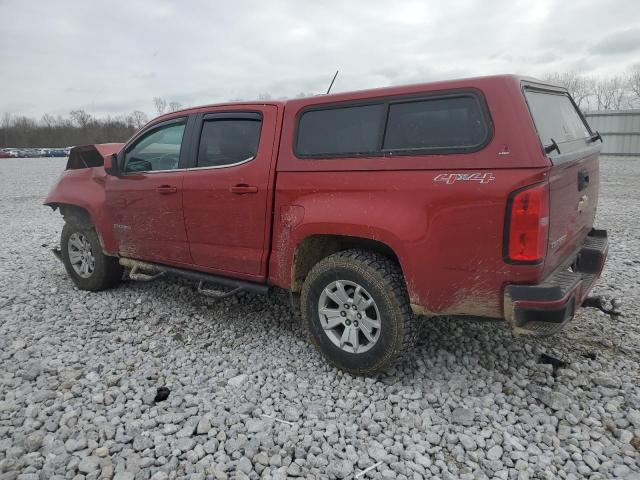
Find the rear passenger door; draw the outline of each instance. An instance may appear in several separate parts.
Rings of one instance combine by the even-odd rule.
[[[199,114],[193,136],[190,166],[185,173],[183,184],[183,201],[185,225],[191,254],[194,264],[217,273],[238,276],[251,280],[261,280],[265,277],[266,251],[270,234],[271,182],[272,160],[276,127],[277,107],[272,105],[221,107]]]

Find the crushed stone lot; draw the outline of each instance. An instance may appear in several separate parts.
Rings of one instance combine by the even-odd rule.
[[[355,378],[327,366],[306,340],[301,325],[293,319],[286,294],[277,291],[266,296],[246,295],[218,301],[196,295],[193,285],[182,281],[129,282],[107,292],[89,293],[77,290],[49,249],[58,244],[62,217],[40,204],[64,165],[65,159],[0,159],[0,479],[231,479],[285,478],[398,479],[539,479],[640,479],[640,159],[606,159],[601,161],[601,194],[597,226],[609,230],[610,250],[607,266],[593,293],[622,300],[623,317],[612,318],[594,309],[581,309],[572,324],[557,336],[542,340],[516,337],[504,323],[462,319],[424,319],[419,345],[411,357],[384,376],[373,379]],[[554,366],[544,362],[543,354],[562,360]]]

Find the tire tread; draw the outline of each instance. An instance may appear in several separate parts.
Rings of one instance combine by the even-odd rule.
[[[310,285],[319,274],[333,265],[345,266],[349,265],[365,271],[373,276],[378,276],[377,281],[383,284],[390,295],[397,316],[401,321],[401,344],[396,344],[394,349],[390,351],[375,365],[368,369],[352,369],[339,365],[328,356],[320,350],[322,355],[329,363],[338,368],[354,374],[365,375],[374,375],[382,372],[396,360],[400,360],[412,351],[418,336],[418,327],[417,316],[411,312],[404,276],[398,264],[390,258],[376,252],[358,249],[351,249],[338,252],[324,258],[313,267],[309,273],[303,287],[301,296],[302,312],[306,315]],[[305,324],[308,337],[317,345],[311,331],[311,319],[306,319]]]

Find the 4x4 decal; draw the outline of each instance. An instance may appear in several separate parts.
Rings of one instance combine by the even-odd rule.
[[[496,178],[493,173],[481,173],[477,172],[475,173],[444,173],[436,175],[433,180],[435,182],[450,184],[461,181],[473,181],[478,182],[483,184],[488,183],[492,181]]]

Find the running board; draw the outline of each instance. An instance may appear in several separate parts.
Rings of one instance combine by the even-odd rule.
[[[217,299],[221,299],[226,298],[239,293],[244,290],[242,287],[237,287],[229,291],[215,290],[202,288],[204,281],[199,281],[197,289],[198,293],[202,295]]]
[[[199,293],[216,298],[221,298],[237,293],[242,290],[251,291],[256,293],[265,294],[269,291],[269,286],[265,284],[255,283],[242,280],[219,276],[197,271],[179,268],[166,265],[152,263],[140,261],[128,258],[119,258],[119,264],[130,269],[138,276],[144,276],[146,281],[152,280],[163,275],[172,275],[193,280],[199,283],[198,288]],[[232,288],[231,292],[224,292],[215,290],[203,289],[202,286],[205,283],[210,283]],[[152,275],[139,273],[137,272],[141,270],[152,273]]]
[[[129,272],[129,279],[136,281],[149,282],[157,279],[162,277],[166,274],[163,270],[152,275],[147,274],[138,272],[140,268],[139,265],[135,265]]]

